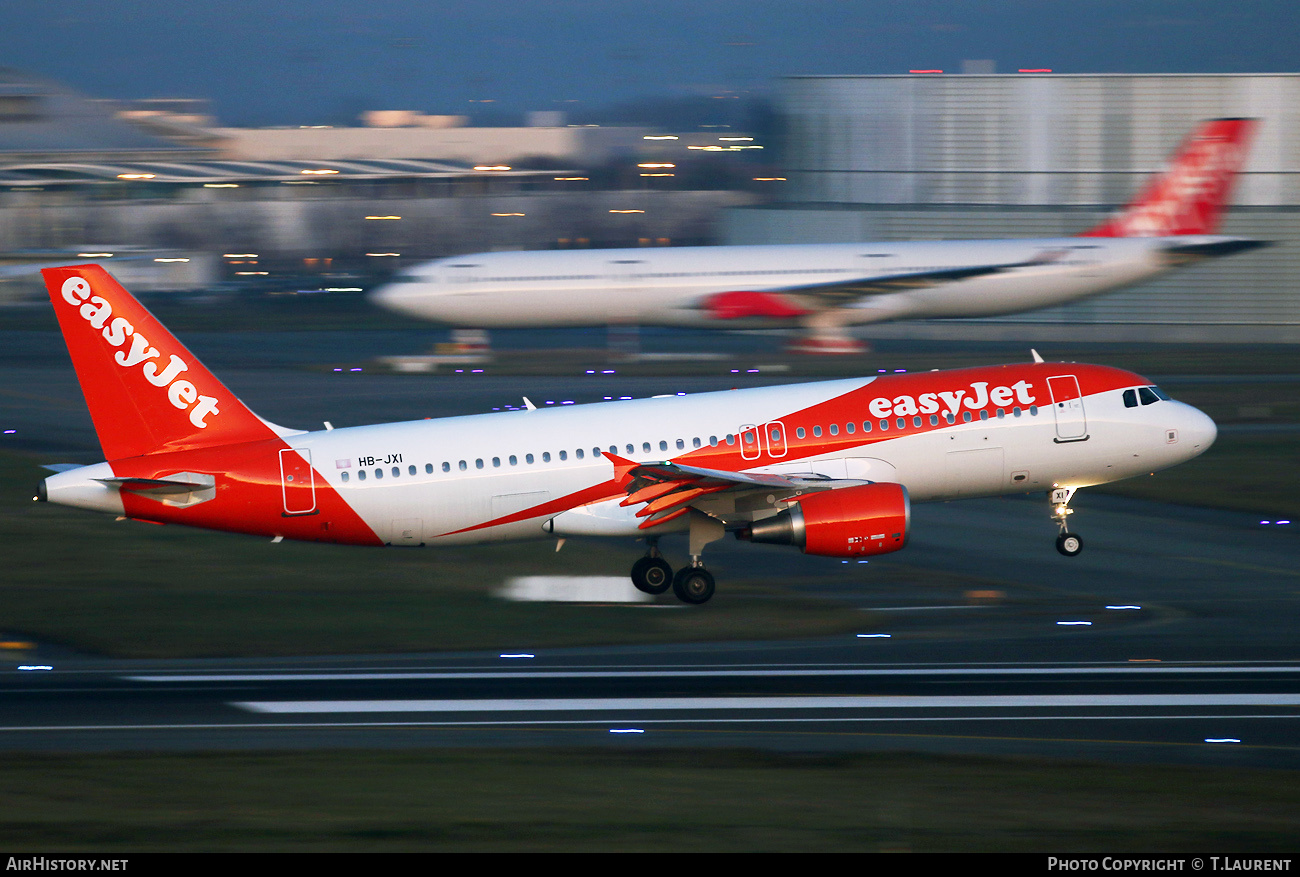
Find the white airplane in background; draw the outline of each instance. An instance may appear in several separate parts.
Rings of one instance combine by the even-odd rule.
[[[1080,236],[1063,238],[549,251],[493,252],[451,257],[407,268],[371,295],[384,308],[456,326],[479,328],[551,326],[646,325],[740,328],[797,325],[811,333],[800,346],[812,352],[843,352],[862,348],[846,334],[852,325],[907,319],[995,316],[1057,305],[1142,282],[1192,261],[1254,249],[1264,242],[1213,234],[1247,152],[1253,119],[1220,119],[1202,123],[1163,172],[1119,215]]]
[[[685,603],[704,603],[716,587],[701,558],[705,546],[730,532],[747,541],[793,545],[814,556],[861,557],[901,550],[909,534],[910,502],[1046,491],[1060,529],[1057,548],[1070,557],[1081,551],[1082,539],[1067,529],[1068,502],[1076,489],[1159,470],[1199,455],[1216,439],[1216,426],[1203,412],[1171,399],[1137,374],[1109,367],[1042,362],[843,380],[304,432],[273,425],[250,411],[101,267],[88,265],[42,271],[106,460],[89,466],[63,469],[41,482],[37,499],[143,520],[299,540],[374,546],[436,546],[569,536],[645,538],[650,550],[631,568],[632,583],[651,594],[672,590]],[[660,536],[680,532],[688,536],[690,562],[676,573],[657,551]]]

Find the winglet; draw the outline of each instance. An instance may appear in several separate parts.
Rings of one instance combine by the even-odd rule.
[[[1225,118],[1204,122],[1184,141],[1165,171],[1154,177],[1139,194],[1120,214],[1081,235],[1085,237],[1155,237],[1214,234],[1218,227],[1222,211],[1230,199],[1235,179],[1248,154],[1250,138],[1257,124],[1257,120],[1244,118]]]

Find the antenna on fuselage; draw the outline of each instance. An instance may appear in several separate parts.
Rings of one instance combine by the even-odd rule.
[[[1041,356],[1036,349],[1031,349],[1031,353],[1033,362],[1038,363],[1044,363],[1044,360]]]
[[[524,396],[523,399],[526,409],[530,411],[536,410],[536,407],[527,396]]]

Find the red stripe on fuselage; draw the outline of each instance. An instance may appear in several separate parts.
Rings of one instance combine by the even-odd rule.
[[[786,453],[775,457],[766,452],[766,438],[757,457],[748,460],[740,451],[740,428],[736,425],[737,444],[697,449],[672,458],[672,462],[726,471],[739,472],[776,463],[835,454],[932,431],[951,429],[963,424],[965,411],[977,422],[983,410],[993,420],[999,407],[1011,418],[1016,407],[1026,411],[1032,406],[1051,409],[1048,378],[1074,374],[1084,396],[1150,383],[1138,375],[1111,367],[1061,363],[1037,363],[882,376],[852,391],[778,417],[766,419],[759,427],[781,422]],[[512,514],[442,534],[448,536],[542,517],[626,495],[619,477]],[[920,413],[925,394],[935,395],[937,424],[930,424],[931,412]],[[883,411],[885,401],[890,405],[887,417],[879,417],[871,409],[877,399],[876,411]],[[958,405],[952,425],[945,419],[955,399]],[[999,405],[993,398],[999,387],[1008,391],[996,394],[1007,401]],[[862,432],[862,421],[871,420],[872,432]],[[879,430],[879,420],[888,420],[888,430]],[[830,424],[836,425],[839,435],[829,436]],[[847,423],[855,423],[855,433],[846,433]],[[817,425],[823,429],[820,438],[812,433]],[[802,439],[796,433],[800,426],[806,431]],[[910,409],[915,405],[917,413],[899,414]],[[682,484],[698,479],[684,478]],[[905,425],[897,426],[901,416]]]
[[[736,425],[736,444],[702,448],[673,458],[674,462],[728,471],[737,471],[838,453],[929,432],[952,429],[962,425],[967,411],[976,422],[984,411],[992,419],[1000,407],[1010,417],[1017,406],[1025,412],[1032,406],[1051,407],[1048,378],[1063,375],[1075,375],[1083,396],[1150,383],[1136,374],[1111,367],[1063,363],[1034,363],[882,376],[859,388],[811,406],[757,423],[761,450],[747,459],[741,450],[740,425]],[[770,426],[780,421],[784,453],[769,454]],[[1002,403],[993,400],[993,390],[1008,389],[1011,395],[999,394]],[[863,421],[871,422],[871,431],[863,432]],[[830,425],[836,425],[838,435],[829,435]],[[945,414],[954,413],[954,423],[949,424]],[[854,424],[854,433],[847,433],[846,424]],[[880,429],[880,420],[887,420],[887,429]],[[822,436],[815,436],[814,427],[821,427]],[[801,427],[806,432],[802,438],[797,435]]]
[[[495,526],[500,526],[558,513],[625,495],[623,490],[613,479],[512,514],[460,529],[441,534],[443,536],[455,535]]]

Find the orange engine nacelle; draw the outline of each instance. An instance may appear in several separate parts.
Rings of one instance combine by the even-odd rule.
[[[856,557],[889,553],[904,548],[910,523],[910,501],[905,486],[895,483],[873,483],[812,493],[794,499],[790,508],[772,517],[755,522],[737,534],[739,538],[753,542],[794,545],[810,555],[838,557]]]

